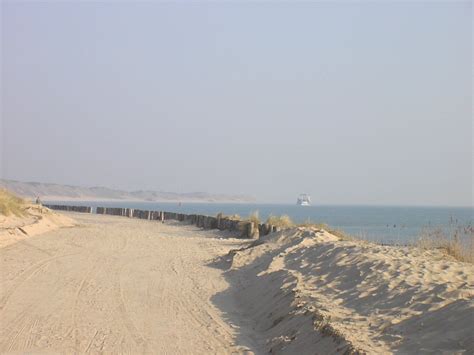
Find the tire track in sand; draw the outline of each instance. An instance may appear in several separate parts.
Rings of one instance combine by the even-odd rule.
[[[124,269],[129,263],[122,265],[116,273],[115,277],[114,288],[115,299],[119,302],[118,307],[119,313],[124,323],[126,329],[132,338],[135,343],[139,346],[144,346],[146,349],[147,342],[144,336],[138,329],[134,324],[129,315],[124,298],[123,289],[121,279],[121,275]]]
[[[92,274],[97,271],[96,264],[93,264],[88,270],[85,274],[80,283],[76,291],[74,296],[74,300],[72,310],[71,329],[66,333],[65,337],[70,336],[73,332],[73,338],[75,346],[76,351],[80,352],[80,343],[78,335],[79,331],[77,324],[77,319],[79,299],[80,295],[83,290],[85,285],[91,278]],[[89,258],[88,261],[89,261],[93,258]]]
[[[80,254],[78,253],[72,253],[45,259],[33,265],[24,271],[12,281],[17,283],[8,289],[0,300],[0,311],[4,309],[8,301],[15,292],[22,284],[30,279],[44,267],[50,263],[58,259],[70,256]]]

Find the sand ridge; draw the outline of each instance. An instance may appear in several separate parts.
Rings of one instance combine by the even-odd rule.
[[[0,215],[0,248],[21,241],[30,237],[58,229],[60,228],[71,227],[75,225],[75,221],[71,218],[63,214],[60,214],[39,205],[30,204],[25,207],[25,214],[22,216],[9,215],[9,216]]]
[[[230,254],[232,266],[228,273],[233,282],[241,285],[240,308],[246,311],[245,316],[252,318],[261,338],[267,338],[267,350],[274,353],[298,354],[310,354],[312,349],[322,353],[364,353],[379,354],[399,352],[405,354],[434,353],[468,353],[474,351],[474,340],[472,336],[474,320],[474,268],[472,264],[458,262],[438,252],[426,252],[414,248],[382,246],[356,241],[342,241],[326,232],[297,228],[266,236],[251,247]]]

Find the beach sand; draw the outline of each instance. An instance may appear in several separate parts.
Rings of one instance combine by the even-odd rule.
[[[62,229],[29,238],[0,249],[1,260],[0,321],[0,352],[131,353],[183,354],[188,353],[224,353],[245,352],[245,340],[241,339],[238,345],[234,340],[236,333],[231,323],[224,321],[225,315],[211,301],[211,297],[229,287],[220,270],[205,265],[213,258],[243,244],[241,240],[233,239],[219,240],[216,234],[200,231],[196,227],[177,226],[110,216],[67,214],[74,216],[78,224],[75,228]]]
[[[268,339],[267,350],[272,353],[303,354],[359,353],[382,354],[396,353],[405,354],[441,353],[446,354],[472,354],[474,350],[474,265],[457,261],[438,251],[424,251],[410,247],[382,246],[360,241],[344,241],[324,231],[296,228],[271,234],[255,242],[253,246],[230,254],[226,258],[230,268],[228,275],[238,283],[239,303],[243,318],[254,319],[255,329],[262,339]]]
[[[41,234],[61,228],[72,227],[75,225],[75,221],[71,218],[63,214],[59,214],[47,208],[37,205],[31,204],[27,204],[25,208],[25,216],[17,216],[13,215],[5,216],[0,213],[0,248],[16,243],[33,236]]]
[[[219,231],[207,231],[174,222],[165,223],[109,216],[66,213],[66,219],[75,219],[75,226],[25,237],[0,247],[0,352],[15,353],[23,352],[205,354],[248,353],[315,354],[352,353],[472,353],[474,348],[472,333],[474,310],[473,300],[474,270],[472,264],[461,263],[435,252],[429,253],[407,248],[377,246],[363,242],[341,241],[326,232],[297,228],[269,235],[256,241],[245,241]]]

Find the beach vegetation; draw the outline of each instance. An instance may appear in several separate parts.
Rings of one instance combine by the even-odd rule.
[[[330,229],[329,225],[328,225],[325,223],[324,223],[305,222],[297,225],[299,227],[306,227],[316,229],[323,229],[327,231]]]
[[[451,222],[447,228],[437,227],[428,227],[423,229],[419,237],[415,243],[415,246],[424,249],[438,249],[460,261],[474,263],[474,228],[471,224],[463,225]]]
[[[224,218],[232,220],[240,221],[242,219],[240,215],[236,214],[228,215],[226,215],[221,212],[216,215],[216,218],[220,219],[224,219]]]
[[[320,230],[324,230],[337,237],[342,240],[354,240],[358,238],[348,234],[342,230],[334,228],[325,223],[317,223],[313,222],[312,223],[310,219],[307,219],[304,223],[300,223],[296,225],[299,227],[303,227],[315,229]]]
[[[12,215],[19,216],[23,216],[25,213],[26,204],[24,200],[5,189],[0,189],[0,214],[7,216]]]
[[[451,221],[447,227],[429,227],[423,228],[417,240],[411,245],[426,250],[432,250],[437,249],[459,261],[465,262],[474,263],[474,227],[469,223],[466,225],[460,225],[455,221]],[[315,223],[308,220],[297,225],[299,227],[304,227],[316,229],[325,230],[341,240],[348,241],[359,241],[370,242],[376,244],[384,244],[381,242],[369,241],[364,238],[351,235],[341,230],[332,227],[324,223]]]
[[[323,229],[327,231],[329,231],[330,228],[328,224],[324,223],[321,223],[313,222],[308,218],[305,222],[301,223],[299,223],[295,226],[300,227],[306,227],[316,229]]]
[[[282,229],[287,228],[294,226],[294,223],[288,215],[275,216],[271,215],[267,218],[267,219],[266,223],[274,226],[282,228]]]
[[[337,237],[341,240],[352,240],[356,239],[354,236],[350,235],[342,230],[330,228],[326,230],[331,234]]]
[[[260,223],[259,212],[257,211],[255,211],[251,213],[247,219],[248,222],[252,222],[256,227]]]
[[[258,227],[258,225],[260,222],[259,216],[259,212],[257,211],[253,211],[248,217],[244,219],[239,221],[238,228],[239,230],[244,233],[246,231],[247,227],[248,224],[251,223],[255,226],[253,227]]]

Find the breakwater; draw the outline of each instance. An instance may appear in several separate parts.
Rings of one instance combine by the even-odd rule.
[[[103,207],[95,207],[95,213],[98,214],[110,215],[164,222],[168,220],[173,220],[189,224],[195,225],[200,228],[205,229],[216,229],[234,232],[238,233],[241,238],[257,239],[270,233],[279,231],[279,227],[264,223],[257,223],[253,221],[233,219],[219,214],[216,217],[196,214],[189,214],[161,211],[144,210],[131,208]],[[85,213],[94,213],[93,207],[81,206],[59,205],[45,205],[45,207],[55,210]]]
[[[92,213],[93,209],[92,207],[82,206],[59,205],[46,205],[46,204],[42,206],[55,210],[67,211],[85,213]]]

